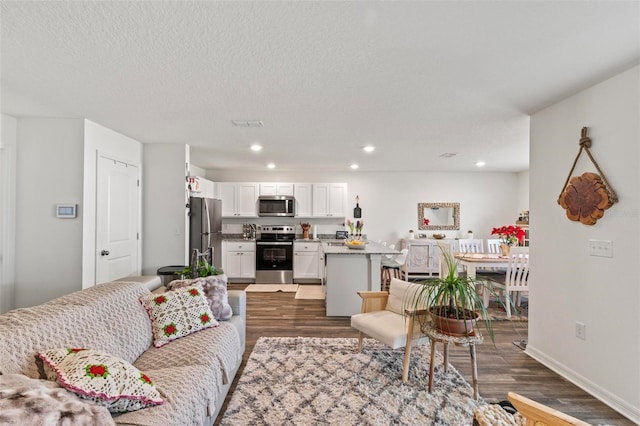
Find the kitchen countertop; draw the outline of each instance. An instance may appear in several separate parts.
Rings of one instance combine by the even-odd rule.
[[[331,245],[330,243],[339,243],[345,240],[322,240],[322,247],[325,254],[341,254],[352,255],[375,254],[394,254],[396,255],[400,253],[399,251],[388,247],[373,241],[368,241],[364,249],[351,249],[344,245],[340,246]]]

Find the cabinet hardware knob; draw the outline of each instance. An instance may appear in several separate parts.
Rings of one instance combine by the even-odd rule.
[[[102,250],[100,254],[102,256],[106,256],[110,255],[110,252],[107,250]]]

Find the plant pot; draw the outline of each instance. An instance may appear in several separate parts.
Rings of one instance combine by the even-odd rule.
[[[440,306],[436,306],[429,309],[436,330],[444,334],[456,336],[466,336],[472,333],[479,316],[476,312],[465,309],[464,311],[464,315],[459,318],[447,316],[443,316],[433,313],[439,311],[444,308],[448,307]]]
[[[501,254],[503,256],[509,256],[510,248],[510,246],[506,244],[502,243],[500,244]]]

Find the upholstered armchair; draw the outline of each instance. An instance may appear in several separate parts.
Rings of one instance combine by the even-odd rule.
[[[415,310],[411,302],[413,296],[422,286],[393,278],[391,282],[389,291],[362,291],[358,293],[362,299],[362,306],[361,313],[351,316],[351,327],[359,331],[357,351],[360,352],[362,348],[363,336],[366,335],[387,345],[394,349],[405,348],[402,378],[403,382],[407,381],[410,362],[411,346],[415,343],[422,343],[428,341],[427,337],[421,334],[420,330],[419,317],[429,315],[425,309]]]

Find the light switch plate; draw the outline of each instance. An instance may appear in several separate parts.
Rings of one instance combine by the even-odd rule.
[[[612,241],[608,240],[595,240],[589,239],[589,255],[592,256],[606,257],[613,258]]]

